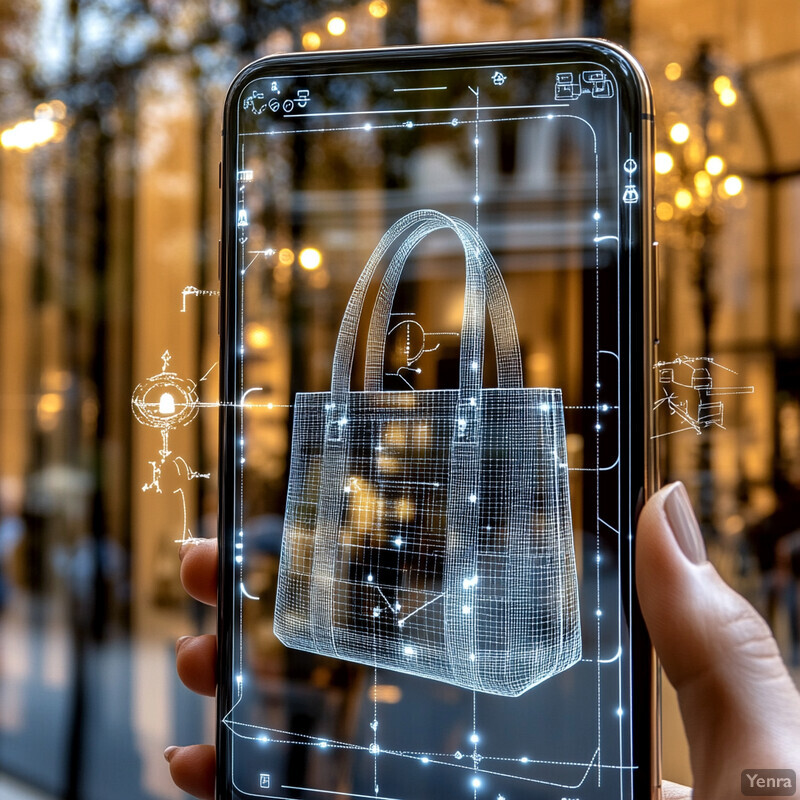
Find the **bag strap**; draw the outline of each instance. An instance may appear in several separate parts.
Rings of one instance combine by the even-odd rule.
[[[477,242],[466,223],[430,209],[423,209],[406,215],[394,223],[381,239],[368,260],[356,283],[345,310],[336,343],[333,362],[331,389],[332,419],[347,408],[347,397],[349,390],[358,328],[368,288],[381,260],[394,242],[421,224],[437,221],[440,228],[449,228],[458,234],[464,248],[466,265],[466,282],[464,312],[461,336],[461,352],[459,376],[459,386],[463,393],[475,393],[482,387],[483,353],[485,334],[485,305],[486,283],[484,278],[485,266],[491,258],[485,246]],[[338,420],[343,424],[346,417],[341,416]],[[397,264],[402,266],[405,258]]]
[[[518,335],[512,307],[506,286],[499,269],[487,246],[476,230],[460,219],[430,212],[432,217],[424,220],[404,241],[393,257],[382,281],[372,313],[367,343],[364,386],[365,391],[376,392],[383,389],[383,368],[390,316],[402,271],[409,255],[422,240],[434,231],[453,228],[466,248],[471,248],[482,274],[487,296],[489,313],[494,335],[499,388],[522,388],[522,367]]]

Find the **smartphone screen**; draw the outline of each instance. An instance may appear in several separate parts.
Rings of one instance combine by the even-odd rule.
[[[219,797],[547,800],[649,797],[651,776],[651,652],[636,612],[632,572],[634,512],[640,492],[652,479],[647,458],[651,325],[651,109],[646,81],[631,58],[607,43],[577,41],[446,47],[274,57],[250,66],[232,86],[226,109],[223,178],[222,407]]]

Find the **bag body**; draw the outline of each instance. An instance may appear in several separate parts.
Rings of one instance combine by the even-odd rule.
[[[287,647],[443,681],[471,690],[515,697],[581,659],[581,641],[562,399],[559,389],[523,388],[516,328],[502,278],[479,235],[465,223],[428,210],[401,218],[383,238],[354,289],[336,344],[331,392],[296,394],[287,505],[279,570],[274,630]],[[400,271],[411,249],[431,231],[443,228],[454,230],[463,242],[468,276],[461,338],[460,389],[382,392],[383,343]],[[390,245],[404,236],[386,272],[371,321],[364,391],[349,391],[354,343],[367,285]],[[494,326],[500,387],[481,388],[486,306]]]

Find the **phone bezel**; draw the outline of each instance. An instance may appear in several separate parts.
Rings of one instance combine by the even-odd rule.
[[[641,296],[641,304],[627,303],[632,312],[628,331],[640,331],[641,336],[629,336],[631,354],[631,386],[640,385],[642,402],[639,419],[630,416],[631,438],[640,440],[641,448],[629,473],[641,475],[641,481],[629,481],[632,519],[636,512],[634,506],[659,488],[658,463],[652,412],[653,383],[652,366],[657,360],[657,290],[653,211],[654,108],[650,86],[642,67],[626,50],[606,40],[584,38],[490,43],[401,47],[281,54],[260,59],[246,66],[233,80],[226,98],[223,115],[221,180],[222,200],[222,222],[220,256],[220,415],[219,438],[219,566],[217,744],[216,798],[226,800],[236,796],[228,772],[230,738],[220,721],[229,710],[233,691],[229,655],[233,633],[232,574],[234,520],[232,515],[230,487],[235,486],[235,405],[238,299],[231,247],[236,238],[230,210],[235,203],[234,183],[236,151],[235,130],[239,99],[245,87],[262,72],[280,68],[284,74],[304,74],[312,64],[315,69],[351,69],[368,64],[373,68],[382,61],[396,68],[399,58],[411,65],[470,55],[490,62],[510,53],[553,58],[604,59],[627,72],[629,80],[624,83],[632,119],[640,119],[641,166],[640,235],[636,255],[630,255],[630,265],[641,261],[641,271],[629,271],[628,298]],[[661,790],[660,671],[634,591],[630,597],[622,599],[629,613],[632,647],[632,734],[634,763],[649,765],[649,772],[634,772],[634,798],[660,798]],[[630,573],[633,568],[623,547],[622,567]],[[635,535],[630,556],[635,557]]]

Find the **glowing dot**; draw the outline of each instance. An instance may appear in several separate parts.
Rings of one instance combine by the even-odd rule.
[[[554,118],[553,114],[548,114],[547,117],[548,120],[552,120]]]
[[[302,45],[305,50],[316,50],[320,48],[322,41],[320,35],[314,31],[307,31],[302,37]]]
[[[473,503],[474,503],[477,501],[477,497],[475,494],[471,494],[469,497],[469,501]]]
[[[594,220],[598,220],[602,217],[601,216],[598,210],[595,213],[594,211],[593,218]]]
[[[240,536],[238,537],[242,537],[244,536],[244,532],[241,530],[240,530],[238,535]]]
[[[693,200],[691,192],[686,189],[679,189],[674,196],[675,204],[679,209],[685,210],[691,207]]]
[[[322,749],[327,748],[328,744],[326,741],[320,741],[319,743],[319,747],[324,748]]]
[[[474,662],[476,659],[476,655],[473,653],[471,653],[469,657],[470,657],[470,660]]]
[[[525,764],[529,762],[529,758],[524,756],[519,759],[521,763]]]
[[[596,382],[596,387],[597,389],[601,388],[601,384],[600,382]]]
[[[545,402],[544,402],[540,404],[540,410],[545,413],[549,412],[550,408],[550,407],[549,403]]]
[[[725,165],[724,160],[719,156],[715,155],[710,155],[705,162],[705,169],[708,174],[715,176],[719,175],[723,172]]]
[[[237,563],[242,563],[243,559],[243,556],[241,555],[237,555],[235,559]]]
[[[478,147],[480,143],[480,139],[477,137],[475,137],[474,141],[474,145]]]
[[[245,350],[244,346],[241,346],[239,350],[240,354],[240,355],[244,355],[245,351]]]
[[[730,78],[725,75],[720,75],[714,79],[713,84],[713,88],[716,93],[720,94],[724,91],[731,88],[732,84]]]
[[[369,575],[368,573],[367,580],[369,582],[373,582],[374,580],[374,576],[370,573]]]
[[[478,370],[479,366],[478,362],[474,361],[471,364],[471,369],[474,371]]]
[[[473,198],[474,201],[477,205],[480,201],[480,196],[476,194]]]
[[[595,559],[597,564],[601,562],[601,556],[599,555],[597,555]]]
[[[682,68],[680,64],[676,62],[671,62],[665,66],[665,75],[669,81],[674,81],[678,80],[681,76],[682,72]]]
[[[690,134],[690,130],[687,124],[682,122],[677,122],[670,128],[669,135],[670,139],[677,144],[684,144],[689,138]]]
[[[347,417],[343,417],[338,421],[338,425],[343,426],[347,425],[348,421]]]
[[[473,743],[478,743],[479,741],[479,737],[477,733],[473,733],[470,737],[470,741]]]
[[[598,423],[595,425],[595,429],[598,431],[602,430],[601,429],[601,427],[600,423]]]
[[[243,676],[240,674],[236,676],[236,680],[237,684],[241,684],[243,680]]]
[[[409,120],[405,122],[405,127],[409,129],[413,128],[414,124],[413,121]]]
[[[401,547],[403,543],[403,542],[402,538],[398,536],[394,539],[394,543],[397,547]]]
[[[328,20],[327,29],[330,34],[334,36],[341,36],[346,31],[347,25],[345,20],[341,17],[335,16]]]
[[[409,656],[413,656],[416,652],[414,648],[410,646],[405,646],[403,651],[405,655]]]
[[[654,163],[655,169],[658,174],[666,174],[670,172],[674,165],[674,160],[670,153],[664,151],[660,151],[655,153]]]
[[[343,487],[343,491],[346,493],[350,493],[351,492],[351,488],[349,484]]]
[[[365,131],[369,131],[373,128],[372,127],[371,123],[365,123],[363,127]]]
[[[267,405],[268,410],[273,408],[273,404],[274,403],[270,402]]]
[[[159,402],[159,413],[163,415],[170,415],[175,413],[176,408],[174,398],[170,393],[166,392],[161,395]]]
[[[601,410],[604,411],[608,411],[609,407],[606,403],[601,406]]]
[[[240,464],[245,464],[246,460],[243,456],[241,459],[240,457]]]
[[[423,764],[428,764],[429,762],[429,758],[425,756],[424,756],[420,759]]]
[[[741,193],[744,187],[742,179],[736,175],[728,175],[723,182],[723,188],[726,194],[730,196],[735,196]]]
[[[624,712],[622,707],[618,707],[616,712],[619,717],[623,716],[623,714]]]
[[[269,739],[266,735],[262,735],[258,737],[258,741],[262,743],[266,743],[270,740]]]
[[[388,12],[388,4],[383,0],[372,0],[368,7],[369,14],[373,17],[379,19],[385,17]]]
[[[733,88],[728,88],[719,93],[719,101],[723,106],[728,107],[732,106],[737,102],[738,96],[736,92]]]
[[[602,616],[602,610],[598,608],[595,613],[596,613],[597,618]]]
[[[468,615],[471,613],[471,607],[468,605],[464,605],[463,607],[462,605],[462,610],[463,614]]]
[[[474,788],[478,788],[481,786],[481,782],[479,778],[476,777],[472,779],[471,783]]]
[[[309,271],[315,270],[322,264],[322,255],[318,249],[310,247],[300,251],[299,260],[300,266]]]
[[[245,442],[243,438],[240,438],[239,442],[240,446],[242,446],[243,447]]]

